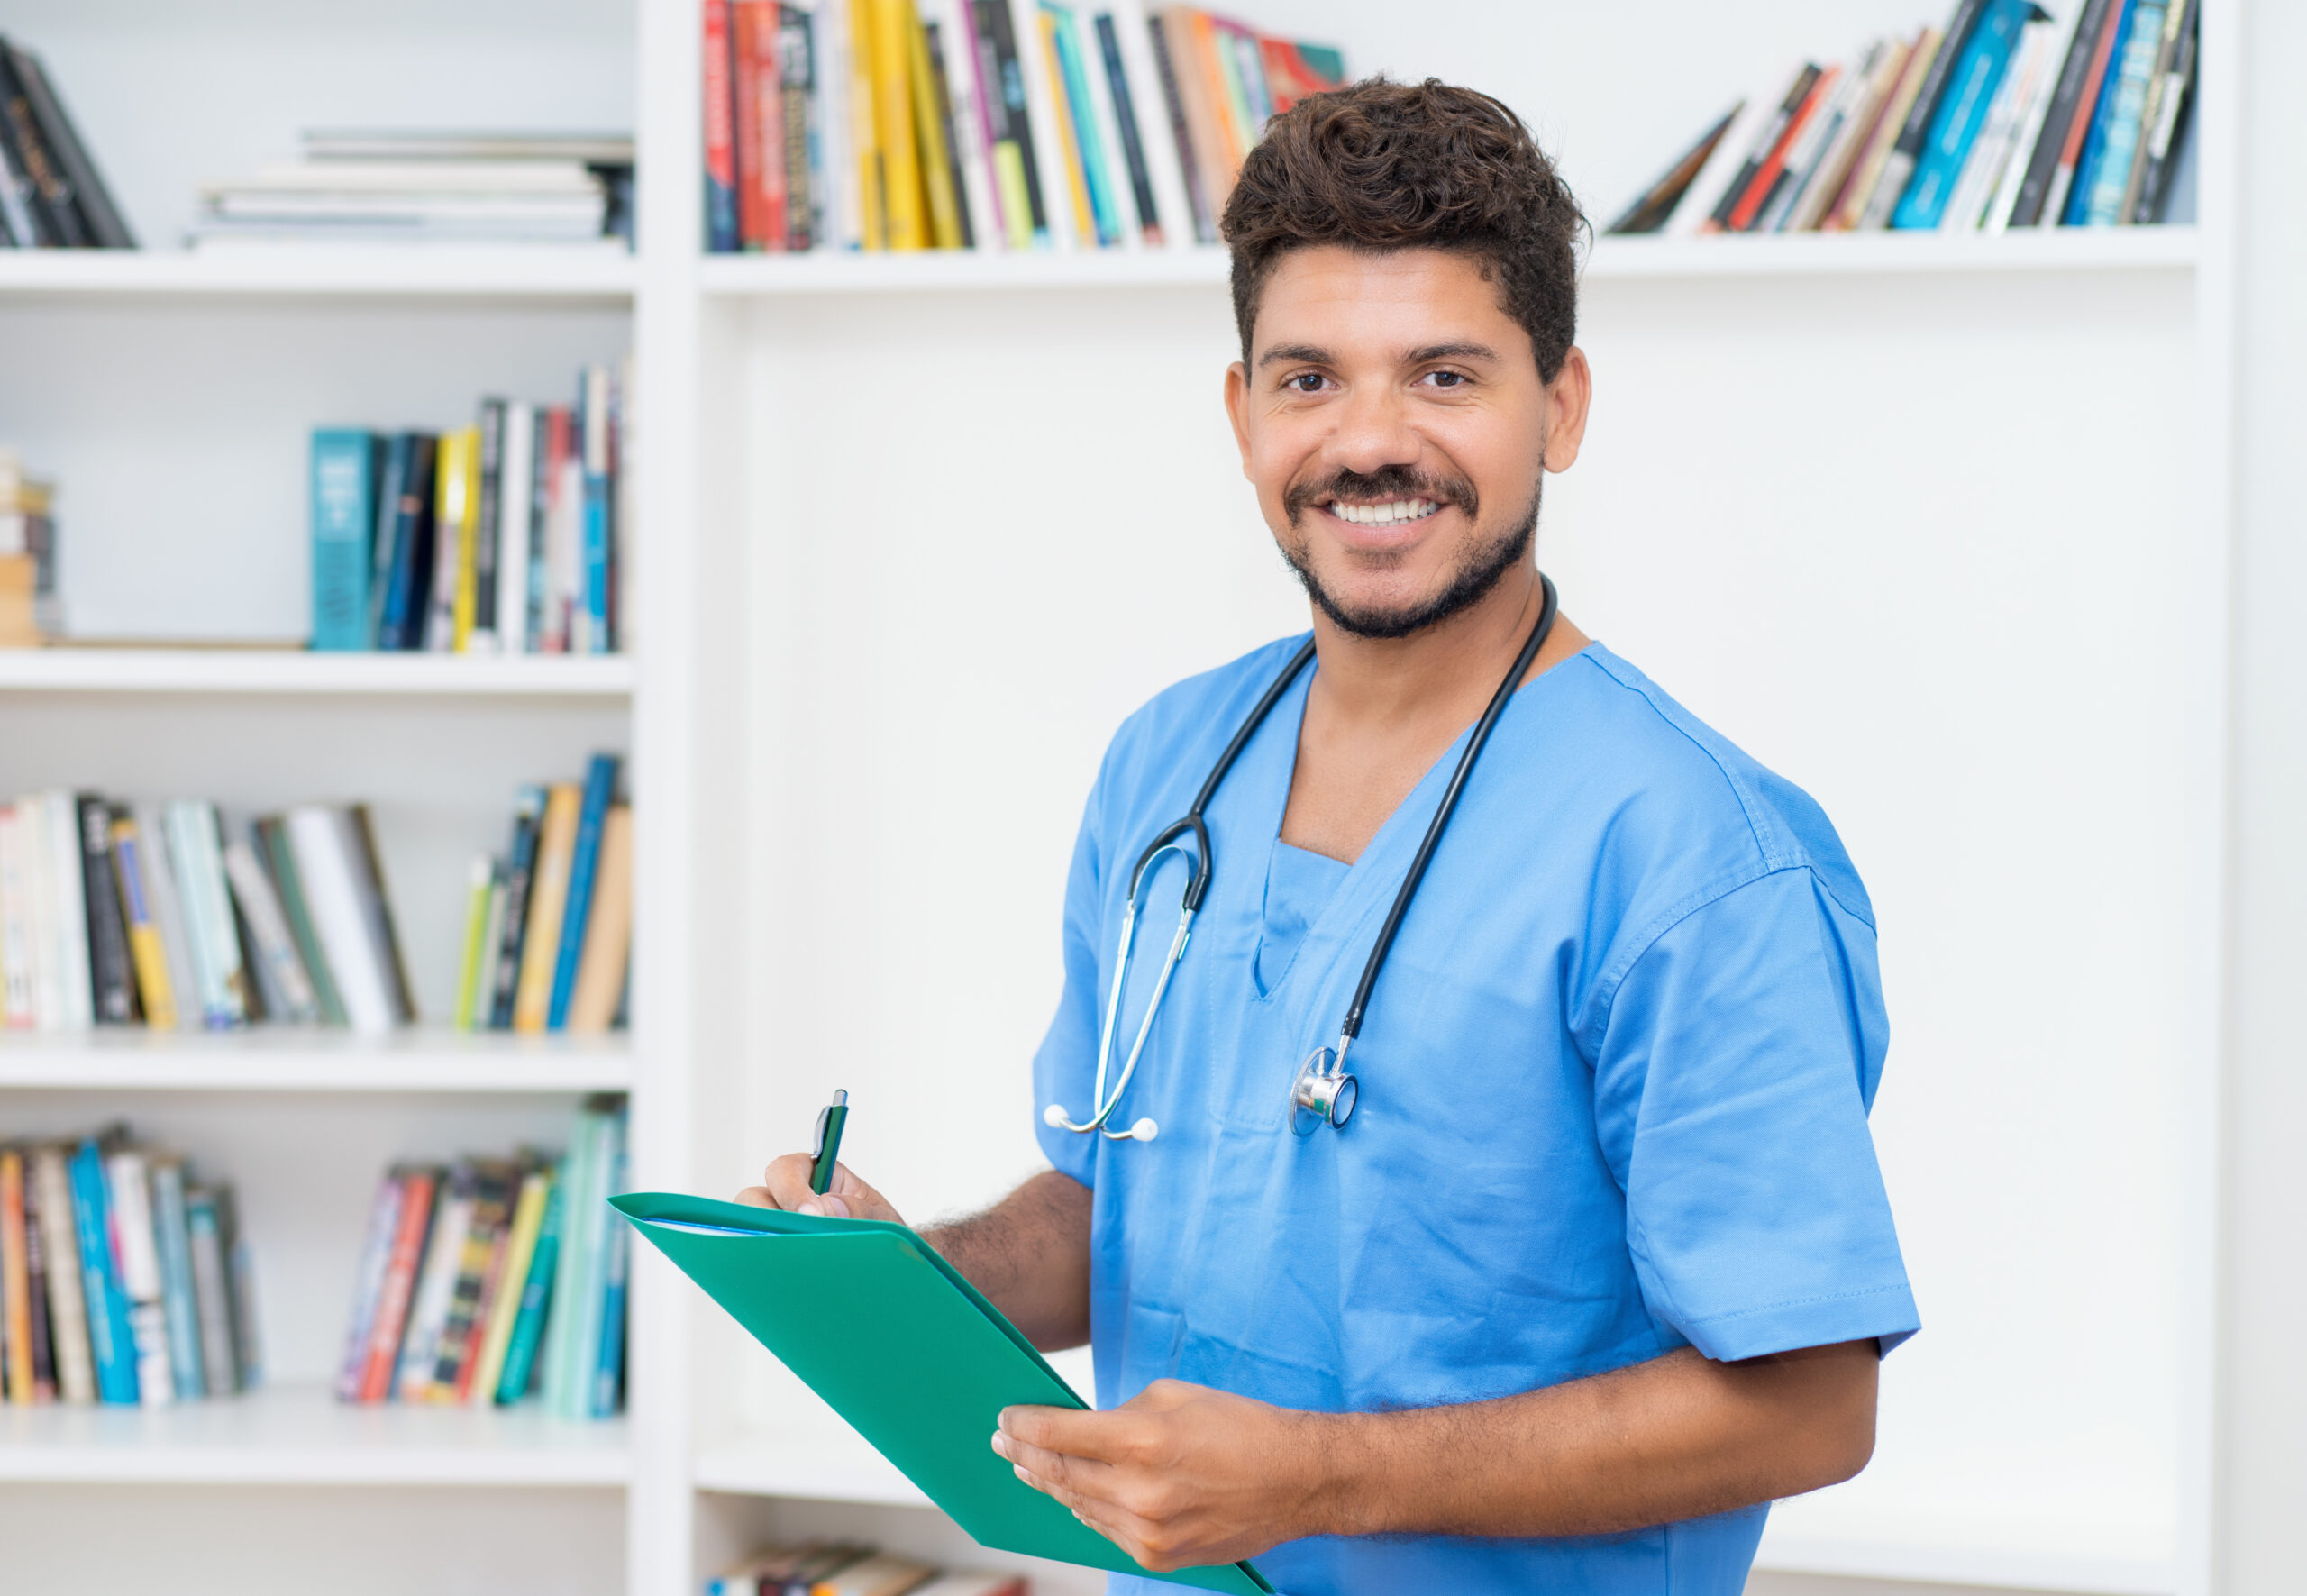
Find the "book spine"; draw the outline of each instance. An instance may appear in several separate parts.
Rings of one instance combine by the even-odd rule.
[[[2115,8],[2115,0],[2084,0],[2040,127],[2028,154],[2025,172],[2006,223],[2011,228],[2038,225],[2067,137],[2084,100],[2102,37]]]
[[[436,572],[447,575],[445,588],[436,579],[436,612],[428,627],[442,620],[437,606],[443,594],[446,601],[445,632],[428,629],[427,648],[460,653],[470,652],[472,636],[479,614],[479,554],[480,431],[478,425],[459,429],[455,474],[442,477],[439,512],[443,529],[453,524],[453,562],[436,565]]]
[[[588,1250],[594,1211],[600,1206],[599,1192],[602,1117],[588,1108],[579,1111],[570,1142],[561,1233],[561,1253],[547,1321],[540,1375],[542,1402],[546,1413],[575,1418],[582,1376],[578,1366],[585,1300],[597,1278],[588,1276],[588,1266],[597,1262]]]
[[[1050,242],[1025,83],[1016,48],[1008,0],[965,0],[974,33],[991,173],[1009,248],[1022,251]]]
[[[162,1159],[151,1163],[150,1186],[154,1238],[158,1255],[171,1382],[178,1400],[193,1400],[207,1396],[202,1332],[193,1276],[182,1163]]]
[[[462,544],[469,439],[463,428],[441,433],[435,446],[431,512],[433,536],[429,583],[414,598],[418,611],[412,622],[411,649],[433,652],[453,652],[457,637],[458,594],[465,574],[466,552]]]
[[[1872,229],[1889,225],[1895,210],[1903,200],[1929,140],[1957,66],[1964,60],[1983,13],[1995,0],[1960,0],[1888,158],[1860,226]]]
[[[1030,134],[1031,169],[1035,175],[1040,198],[1039,224],[1046,230],[1049,245],[1061,251],[1087,247],[1092,242],[1079,225],[1073,202],[1070,136],[1060,124],[1039,0],[1008,0],[1007,13],[1019,90]]]
[[[440,439],[426,433],[403,434],[403,470],[395,480],[398,494],[390,508],[394,527],[391,542],[393,562],[379,631],[379,649],[405,651],[421,649],[434,561],[435,530],[433,509]]]
[[[385,953],[374,945],[369,923],[362,911],[350,842],[336,813],[318,806],[291,810],[285,823],[297,873],[307,897],[315,930],[339,991],[351,1029],[359,1035],[381,1035],[390,1033],[396,1020]]]
[[[513,835],[506,857],[506,896],[502,931],[496,958],[488,1024],[493,1030],[511,1029],[521,971],[532,885],[535,872],[540,829],[546,802],[544,789],[537,787],[524,788],[516,799]]]
[[[391,1392],[417,1276],[431,1230],[439,1172],[429,1169],[412,1169],[400,1172],[402,1193],[396,1232],[379,1291],[367,1354],[356,1400],[371,1404],[387,1400]]]
[[[778,0],[732,0],[734,178],[737,186],[740,247],[752,251],[783,250],[785,234],[786,173],[781,83],[776,56],[780,14]]]
[[[581,1419],[590,1415],[604,1315],[608,1232],[616,1213],[606,1205],[621,1138],[621,1116],[608,1108],[589,1109],[593,1123],[581,1198],[564,1224],[565,1244],[575,1246],[571,1299],[572,1323],[559,1384],[551,1389],[555,1398],[553,1410],[564,1418]]]
[[[925,161],[930,182],[933,214],[945,248],[976,248],[988,215],[983,197],[973,193],[968,169],[972,165],[964,120],[957,112],[957,105],[966,105],[966,87],[956,83],[962,68],[962,52],[951,48],[960,36],[952,24],[950,0],[930,0],[939,13],[935,20],[916,16],[916,114],[933,136],[924,138],[926,150],[934,144],[935,161]]]
[[[0,123],[5,123],[5,136],[12,141],[17,165],[24,178],[29,203],[37,218],[43,242],[58,247],[84,248],[93,243],[75,205],[71,187],[60,164],[47,148],[23,86],[17,75],[14,51],[0,47]]]
[[[92,865],[86,856],[78,797],[59,789],[44,794],[44,830],[50,854],[51,898],[57,934],[57,964],[61,992],[61,1023],[67,1030],[87,1030],[96,1022],[96,946],[92,939],[91,907],[86,889]],[[105,980],[117,983],[118,994],[125,1000],[131,990],[123,938],[117,936],[104,948]],[[109,878],[108,862],[98,860],[94,870],[101,880]],[[117,904],[114,904],[114,930],[117,932]]]
[[[74,202],[86,226],[89,242],[97,248],[136,249],[134,234],[123,221],[96,167],[35,56],[21,48],[0,43],[0,49],[11,50],[20,81],[48,150],[59,164],[71,187]]]
[[[620,1221],[603,1203],[600,1328],[594,1347],[592,1372],[587,1396],[587,1410],[596,1419],[613,1418],[618,1408],[624,1365],[631,1227]],[[623,1193],[626,1187],[627,1152],[622,1117],[612,1122],[613,1141],[603,1199]]]
[[[17,805],[0,806],[0,1005],[7,1028],[20,1030],[35,1029],[37,1016],[32,983],[34,934],[32,913],[32,897],[22,818]]]
[[[551,1172],[533,1168],[524,1174],[498,1276],[492,1289],[481,1350],[466,1392],[468,1400],[492,1403],[502,1383],[513,1336],[521,1314],[552,1187]]]
[[[31,1272],[27,1253],[24,1168],[21,1150],[0,1147],[0,1321],[5,1321],[5,1357],[0,1360],[7,1401],[28,1407],[35,1402],[32,1338]]]
[[[910,36],[915,22],[910,0],[870,0],[871,95],[886,223],[886,248],[892,251],[917,251],[935,244],[927,215],[909,73]]]
[[[1055,7],[1054,30],[1062,85],[1073,123],[1099,244],[1109,248],[1122,244],[1128,231],[1124,223],[1125,214],[1116,150],[1117,131],[1109,138],[1107,124],[1110,109],[1102,103],[1101,86],[1093,64],[1095,49],[1084,40],[1081,15],[1073,6]]]
[[[234,1338],[233,1347],[240,1390],[253,1390],[262,1383],[264,1364],[260,1317],[256,1308],[252,1252],[244,1236],[240,1234],[230,1186],[217,1186],[212,1192],[223,1239]]]
[[[1082,148],[1066,89],[1060,50],[1060,17],[1044,0],[1036,0],[1034,37],[1037,48],[1039,73],[1051,110],[1053,141],[1058,153],[1059,183],[1063,198],[1060,209],[1069,219],[1069,236],[1079,248],[1097,248],[1100,242],[1092,196],[1082,159]]]
[[[424,1399],[439,1404],[460,1401],[464,1377],[471,1371],[480,1327],[479,1312],[488,1274],[504,1241],[512,1192],[509,1171],[482,1167],[476,1172],[470,1214],[455,1259],[447,1308],[433,1354],[433,1366]]]
[[[59,1377],[50,1300],[48,1234],[41,1212],[43,1197],[35,1171],[36,1153],[24,1154],[23,1193],[29,1357],[32,1372],[32,1400],[35,1405],[51,1403],[58,1399]]]
[[[109,1182],[111,1236],[119,1281],[126,1297],[141,1403],[146,1407],[168,1406],[176,1400],[169,1328],[146,1161],[141,1152],[123,1147],[105,1157],[105,1173]]]
[[[192,835],[189,800],[174,800],[162,809],[169,860],[174,871],[176,896],[182,915],[193,979],[190,989],[203,1028],[218,1029],[230,1026],[219,951],[214,941],[214,921],[208,910],[199,854]]]
[[[497,1213],[477,1294],[472,1301],[465,1344],[466,1350],[456,1371],[453,1399],[459,1405],[470,1405],[475,1390],[490,1390],[501,1370],[501,1345],[496,1345],[497,1363],[489,1363],[502,1303],[517,1290],[517,1285],[507,1287],[506,1277],[512,1272],[515,1238],[521,1204],[528,1193],[528,1171],[510,1170],[506,1201]]]
[[[572,637],[571,652],[600,654],[613,652],[609,624],[612,525],[611,430],[613,409],[610,374],[604,365],[587,367],[583,380],[584,407],[582,424],[583,512],[580,635]]]
[[[214,966],[223,994],[221,1028],[235,1028],[246,1023],[251,1011],[249,974],[245,968],[224,866],[220,819],[214,805],[205,800],[186,800],[184,811],[187,839],[195,860],[194,878],[199,888],[198,911],[204,918],[203,930],[213,950]]]
[[[47,1270],[50,1332],[59,1396],[67,1404],[87,1405],[98,1400],[88,1312],[87,1275],[78,1241],[80,1228],[68,1155],[61,1146],[44,1145],[34,1148],[31,1160]]]
[[[2043,199],[2040,225],[2063,225],[2074,221],[2070,207],[2103,102],[2103,96],[2130,12],[2130,0],[2121,0],[2111,7],[2097,40],[2074,115],[2068,127]]]
[[[566,1028],[572,1034],[598,1035],[610,1029],[624,995],[629,955],[633,902],[633,829],[630,807],[613,805],[604,823],[596,883]]]
[[[342,1401],[358,1400],[368,1363],[372,1332],[398,1228],[404,1182],[398,1171],[388,1171],[373,1197],[363,1249],[356,1275],[355,1293],[335,1389],[336,1397]]]
[[[2018,121],[2026,110],[2023,102],[2033,91],[2038,58],[2047,47],[2054,24],[2047,18],[2022,23],[2016,44],[1977,132],[1961,163],[1938,223],[1941,231],[1969,232],[1982,226],[1985,207],[1999,184]]]
[[[5,114],[0,114],[0,241],[13,247],[28,249],[50,245],[55,242],[49,234],[46,222],[40,213],[33,186],[16,145],[14,133]]]
[[[740,248],[735,148],[733,17],[731,0],[703,0],[703,46],[702,76],[706,247],[710,253],[736,252]]]
[[[518,400],[506,403],[501,452],[496,492],[493,631],[498,650],[510,655],[535,652],[533,639],[527,630],[529,570],[537,438],[536,407]]]
[[[479,404],[472,506],[472,575],[470,613],[466,619],[460,652],[495,654],[505,645],[497,628],[502,536],[507,400],[486,397]]]
[[[1916,170],[1890,222],[1892,229],[1935,229],[1939,224],[1973,144],[1979,134],[2010,63],[2028,12],[2027,0],[1990,0],[1962,59],[1956,68]]]
[[[421,1268],[403,1340],[393,1391],[403,1404],[429,1401],[442,1336],[444,1332],[475,1205],[475,1172],[470,1163],[456,1165],[442,1195]]]
[[[569,1165],[566,1160],[550,1181],[529,1266],[525,1273],[513,1327],[508,1336],[502,1373],[492,1400],[498,1405],[514,1405],[529,1394],[557,1278],[561,1223]]]
[[[458,994],[451,1024],[456,1031],[469,1033],[479,1029],[480,991],[484,977],[484,952],[488,948],[490,906],[500,887],[493,861],[485,856],[475,859],[469,873],[466,926]]]
[[[2157,223],[2162,219],[2182,128],[2185,125],[2194,89],[2199,35],[2198,0],[2185,0],[2178,46],[2158,101],[2156,123],[2147,141],[2145,169],[2129,220],[2136,224]]]
[[[355,803],[337,813],[336,821],[345,836],[360,904],[374,945],[379,950],[395,1020],[409,1023],[417,1017],[389,898],[386,875],[368,806]]]
[[[33,1027],[49,1034],[63,1028],[64,1007],[60,964],[63,953],[57,914],[54,853],[50,844],[47,805],[42,795],[28,795],[15,806],[18,853],[22,878]]]
[[[348,1023],[342,1001],[312,917],[284,819],[269,816],[256,821],[256,834],[305,971],[311,984],[322,1024],[342,1027]]]
[[[814,105],[818,86],[814,15],[805,6],[786,0],[779,5],[776,49],[780,109],[783,124],[780,146],[784,163],[784,232],[780,247],[792,253],[812,250],[823,235],[818,216],[825,202],[812,174],[819,167],[811,147],[820,139]]]
[[[1723,223],[1725,230],[1734,232],[1752,231],[1760,214],[1784,182],[1789,155],[1795,149],[1837,80],[1837,68],[1812,68],[1808,87],[1800,103],[1780,128],[1778,135]]]
[[[2121,53],[2120,72],[2103,114],[2105,126],[2091,187],[2083,205],[2084,225],[2113,226],[2121,220],[2140,140],[2147,97],[2166,21],[2166,7],[2161,0],[2138,0]]]
[[[363,652],[372,644],[369,628],[369,580],[375,555],[371,546],[376,485],[372,479],[372,437],[365,432],[323,428],[313,431],[310,446],[310,520],[312,586],[311,647],[317,652]]]
[[[2132,157],[2115,218],[2117,224],[2132,224],[2150,161],[2151,148],[2170,71],[2179,49],[2179,33],[2191,23],[2185,0],[2170,0],[2164,8],[2162,30],[2145,85]]]
[[[256,955],[281,1001],[281,1010],[274,1017],[298,1024],[309,1023],[319,1017],[315,990],[304,967],[283,907],[254,849],[245,838],[236,837],[223,848],[224,871]]]
[[[619,763],[616,755],[594,754],[589,765],[572,853],[567,897],[554,962],[546,1028],[556,1031],[565,1029],[592,902],[604,822],[615,796]]]
[[[818,0],[813,17],[816,81],[810,109],[813,119],[812,185],[819,207],[817,242],[827,248],[853,252],[862,247],[861,165],[857,156],[853,110],[854,67],[851,34],[852,0]]]
[[[581,790],[573,784],[556,784],[548,790],[539,836],[514,1009],[514,1029],[525,1034],[541,1034],[547,1028],[561,926],[569,898],[570,878],[581,804]]]
[[[197,1310],[205,1391],[212,1396],[230,1394],[241,1389],[232,1291],[216,1199],[210,1190],[195,1188],[187,1192],[187,1232],[194,1294]]]
[[[138,1363],[126,1297],[119,1278],[113,1237],[114,1227],[102,1156],[94,1139],[84,1141],[70,1163],[71,1190],[82,1274],[82,1291],[98,1397],[106,1404],[134,1406],[140,1402]]]
[[[145,886],[150,870],[144,855],[144,843],[133,820],[124,817],[114,823],[112,846],[120,903],[124,912],[126,938],[132,955],[144,1017],[151,1029],[165,1032],[178,1028],[176,1001],[162,939]]]
[[[1154,190],[1154,179],[1149,161],[1144,127],[1131,85],[1115,16],[1111,12],[1099,12],[1092,20],[1117,133],[1143,241],[1152,248],[1164,243],[1163,225]]]

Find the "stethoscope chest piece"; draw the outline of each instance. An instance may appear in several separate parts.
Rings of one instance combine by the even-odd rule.
[[[1336,1130],[1344,1127],[1353,1115],[1358,1099],[1357,1078],[1342,1069],[1342,1050],[1322,1045],[1308,1054],[1292,1084],[1290,1110],[1290,1126],[1294,1134],[1303,1138],[1325,1123]]]

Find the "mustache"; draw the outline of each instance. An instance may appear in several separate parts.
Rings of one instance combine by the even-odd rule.
[[[1388,465],[1368,474],[1343,468],[1314,480],[1295,485],[1285,494],[1284,507],[1290,521],[1295,526],[1305,510],[1324,500],[1336,498],[1364,501],[1422,498],[1459,506],[1471,519],[1478,515],[1480,498],[1472,482],[1461,477],[1436,477],[1406,466]]]

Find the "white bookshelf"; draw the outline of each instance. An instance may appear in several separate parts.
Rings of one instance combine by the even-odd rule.
[[[19,1116],[121,1113],[235,1137],[219,1174],[262,1187],[264,1150],[327,1182],[326,1212],[356,1216],[389,1138],[490,1146],[602,1090],[631,1093],[635,1187],[725,1192],[800,1137],[830,1085],[857,1091],[853,1152],[916,1219],[986,1199],[1033,1163],[1024,1068],[1047,1014],[1057,884],[1097,748],[1119,716],[1160,685],[1302,622],[1244,496],[1214,397],[1233,336],[1221,251],[732,259],[698,251],[697,51],[689,0],[420,2],[457,73],[410,73],[410,43],[370,64],[345,14],[283,10],[289,44],[338,76],[279,91],[240,39],[141,0],[172,47],[107,64],[115,37],[51,4],[20,20],[0,1],[0,29],[41,48],[150,243],[167,244],[194,181],[278,155],[302,123],[491,120],[499,84],[533,125],[634,125],[643,162],[640,251],[306,250],[0,255],[0,334],[88,356],[56,383],[0,362],[0,430],[66,479],[66,535],[160,561],[187,538],[223,548],[205,598],[298,547],[301,479],[251,511],[141,525],[96,491],[156,446],[153,424],[110,422],[106,383],[200,396],[198,441],[244,481],[293,460],[315,420],[447,424],[483,389],[555,394],[558,370],[636,349],[634,652],[617,659],[467,660],[173,647],[0,652],[0,721],[39,734],[0,738],[0,792],[63,782],[206,792],[228,766],[273,802],[308,791],[390,797],[426,904],[497,835],[509,788],[622,748],[641,829],[632,1035],[590,1044],[415,1032],[382,1042],[261,1029],[235,1036],[0,1037],[0,1131]],[[1902,475],[1938,424],[2039,435],[2046,406],[2089,406],[2093,376],[1965,382],[1948,348],[2008,338],[2052,368],[2123,325],[2155,371],[2188,374],[2200,484],[2174,497],[2157,476],[2129,515],[2185,528],[2170,606],[2203,660],[2223,659],[2235,5],[2207,5],[2201,225],[2026,236],[1597,240],[1585,269],[1587,330],[1602,383],[1591,462],[1549,493],[1547,517],[1581,615],[1705,712],[1711,669],[1648,656],[1618,602],[1606,522],[1667,571],[1701,567],[1686,546],[1644,540],[1687,505],[1646,495],[1609,440],[1640,425],[1700,454],[1719,417],[1784,408],[1841,496],[1831,505],[1706,454],[1723,494],[1770,498],[1805,551],[1878,536],[1848,506],[1915,497]],[[198,1491],[205,1525],[184,1559],[224,1568],[286,1485],[522,1488],[543,1494],[518,1532],[545,1539],[594,1526],[602,1490],[622,1503],[622,1558],[588,1566],[580,1596],[689,1596],[708,1564],[772,1521],[943,1546],[917,1491],[862,1446],[842,1444],[676,1276],[636,1248],[627,1418],[578,1427],[521,1413],[341,1409],[315,1382],[343,1290],[308,1234],[301,1269],[260,1279],[299,1339],[278,1390],[169,1412],[0,1412],[0,1480]],[[2196,1107],[2171,1113],[2146,1254],[2158,1327],[2138,1382],[2158,1412],[2146,1452],[2168,1475],[2123,1499],[2138,1534],[2094,1561],[2097,1519],[1997,1521],[1880,1501],[1782,1513],[1763,1564],[1811,1574],[2208,1596],[2214,1122]],[[1484,84],[1536,117],[1602,216],[1733,86],[1793,50],[1842,50],[1860,23],[1909,26],[1938,0],[1728,12],[1671,62],[1622,11],[1263,0],[1255,19],[1346,42],[1354,63]],[[1879,1126],[1914,1256],[1928,1263],[1972,1233],[1898,1192],[1938,1039],[1925,966],[1892,995],[1899,1031]],[[1919,1273],[1927,1336],[1894,1355],[1879,1474],[1913,1493],[1964,1474],[1968,1455],[1934,1452],[1901,1475],[1906,1370],[1964,1333],[1944,1288]],[[1807,411],[1795,387],[1734,383],[1787,346],[1866,400]],[[2217,1061],[2191,1051],[2123,1087],[2160,1102],[2215,1103]],[[1774,566],[1788,645],[1831,599],[1801,565]],[[2125,472],[2138,442],[2111,425],[2060,460],[2064,472]],[[454,917],[396,901],[415,959],[439,968]],[[1887,904],[1917,897],[1876,834],[1853,846]],[[2223,665],[2185,675],[2184,701],[2215,743]],[[574,86],[561,96],[524,63],[548,22]],[[1883,532],[1932,561],[1923,517],[1974,513],[1934,499]],[[2007,570],[1974,549],[1994,598],[2074,573]],[[1756,752],[1816,747],[1809,732],[1764,716]],[[245,1219],[258,1245],[296,1226],[286,1199]],[[211,86],[215,119],[163,97],[178,78]],[[2185,855],[2218,880],[2217,814]],[[2193,1022],[2211,1016],[2197,968],[2174,1006]],[[2162,752],[2169,768],[2218,767],[2209,743]],[[1887,635],[1917,634],[1898,597],[1876,594]],[[1673,612],[1703,637],[1715,600],[1701,594]],[[1931,424],[1883,396],[1918,383]],[[1769,516],[1732,526],[1772,556]],[[358,1145],[335,1174],[308,1145]],[[1818,793],[1844,816],[1828,760]],[[152,133],[147,98],[182,136]]]

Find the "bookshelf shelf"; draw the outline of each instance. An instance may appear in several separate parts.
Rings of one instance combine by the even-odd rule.
[[[581,1423],[549,1418],[530,1407],[506,1411],[342,1405],[319,1386],[287,1386],[232,1398],[150,1409],[108,1407],[9,1408],[0,1414],[0,1482],[130,1484],[576,1487],[619,1487],[633,1474],[626,1426],[623,1420]]]
[[[1586,269],[1586,279],[1774,276],[1856,276],[1947,272],[2038,272],[2193,269],[2199,253],[2197,229],[2184,225],[2114,229],[2054,229],[1999,235],[1914,233],[1815,234],[1684,238],[1605,237],[1595,241]],[[1009,254],[954,251],[868,256],[820,252],[798,256],[707,256],[698,262],[698,287],[707,296],[722,297],[1081,288],[1117,288],[1225,284],[1228,258],[1221,249]]]
[[[420,654],[315,653],[296,649],[54,649],[0,651],[0,692],[71,692],[621,698],[632,692],[635,674],[632,659],[621,656],[525,656],[504,658]]]
[[[0,251],[0,297],[251,297],[483,298],[611,302],[630,300],[638,281],[638,264],[629,253],[616,248],[402,246],[285,246],[209,251]]]
[[[735,1438],[700,1451],[694,1463],[693,1483],[699,1490],[730,1494],[909,1507],[929,1507],[929,1499],[898,1470],[853,1436],[834,1439],[805,1441],[759,1436]]]
[[[567,1093],[627,1090],[634,1076],[633,1051],[627,1037],[577,1038],[467,1035],[439,1029],[417,1029],[379,1038],[302,1027],[257,1027],[233,1034],[155,1034],[139,1029],[105,1029],[67,1035],[0,1036],[0,1089],[314,1092],[489,1093]]]

